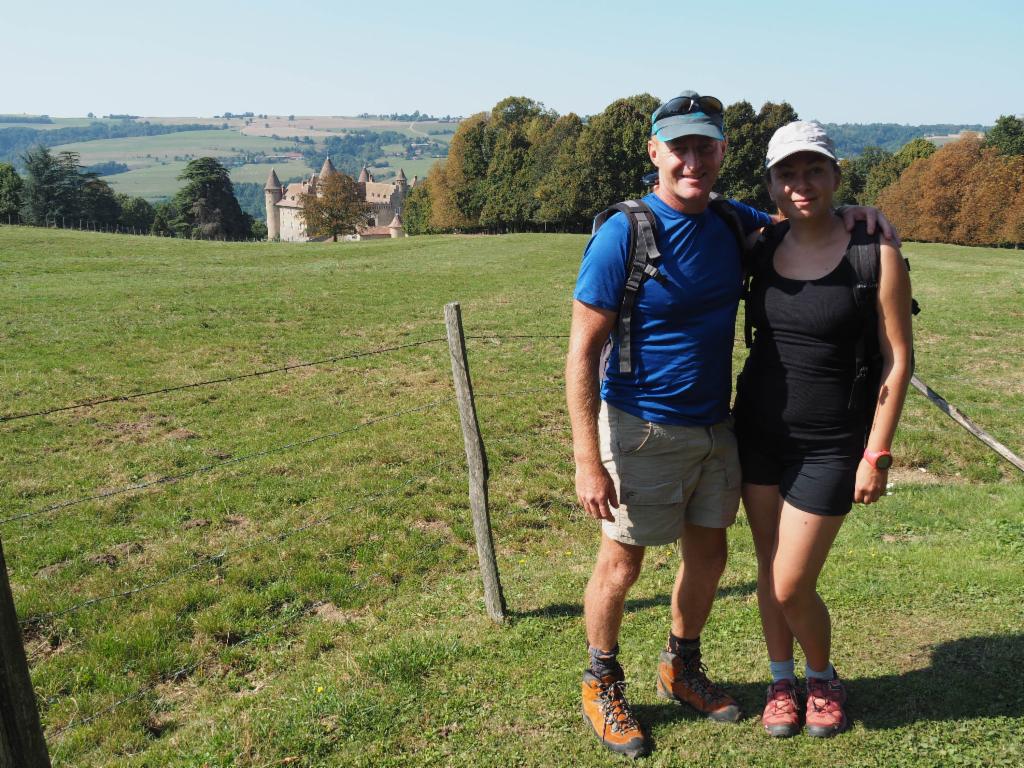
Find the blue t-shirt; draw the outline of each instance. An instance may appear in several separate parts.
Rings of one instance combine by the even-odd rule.
[[[647,278],[640,289],[632,313],[632,373],[619,373],[617,340],[613,346],[601,392],[602,399],[619,409],[649,421],[683,425],[711,425],[727,418],[731,391],[733,338],[742,277],[739,247],[727,223],[709,208],[699,215],[681,214],[650,193],[643,199],[658,219],[656,238],[662,257],[660,269],[667,279],[665,285]],[[589,305],[617,312],[620,307],[627,273],[629,224],[624,214],[615,214],[592,236],[583,257],[573,298]],[[771,223],[769,215],[731,200],[748,232]]]

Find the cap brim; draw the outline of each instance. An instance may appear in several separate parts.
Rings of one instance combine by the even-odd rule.
[[[833,155],[817,146],[795,146],[786,150],[779,156],[774,158],[766,163],[766,170],[768,170],[776,165],[783,160],[795,154],[803,152],[810,152],[822,155],[834,162],[838,163],[838,159]]]
[[[716,140],[723,141],[724,135],[721,129],[710,123],[702,121],[698,122],[686,119],[687,116],[677,116],[658,121],[655,125],[652,135],[660,140],[667,142],[681,137],[690,135],[705,136]]]

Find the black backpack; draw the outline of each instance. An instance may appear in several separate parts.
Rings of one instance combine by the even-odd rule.
[[[632,373],[631,332],[632,311],[641,286],[650,277],[663,284],[666,278],[659,270],[661,256],[656,243],[657,219],[649,207],[641,200],[627,200],[614,204],[594,217],[592,236],[614,213],[621,212],[627,217],[630,228],[627,275],[614,334],[619,343],[619,373]],[[723,219],[739,244],[743,268],[747,267],[747,252],[743,223],[735,209],[727,200],[713,193],[708,205],[709,209]],[[600,377],[604,378],[608,359],[612,346],[611,336],[603,348],[600,361]]]
[[[854,378],[848,403],[848,410],[862,412],[864,416],[864,439],[866,443],[874,417],[883,364],[883,360],[878,340],[878,323],[877,300],[880,270],[880,234],[878,230],[872,235],[868,235],[865,222],[857,221],[851,236],[850,245],[844,257],[857,279],[851,287],[861,320],[861,332],[855,344]],[[763,274],[790,225],[786,220],[765,228],[750,254],[743,295],[745,304],[744,335],[746,348],[752,347],[754,326],[749,306],[751,282],[756,275]],[[911,299],[911,313],[916,316],[921,310],[917,300]],[[907,269],[911,270],[909,260],[904,258]],[[914,361],[912,352],[910,365],[913,371]]]

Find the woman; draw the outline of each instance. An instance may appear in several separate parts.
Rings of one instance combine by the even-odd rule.
[[[737,385],[736,424],[743,475],[743,499],[758,558],[758,598],[772,677],[762,721],[772,736],[792,736],[801,730],[792,648],[795,637],[806,658],[806,725],[809,736],[830,736],[847,728],[846,693],[831,662],[830,616],[815,587],[831,546],[853,502],[872,504],[884,491],[892,458],[889,452],[911,374],[910,283],[904,261],[892,242],[881,240],[878,290],[867,295],[878,311],[867,320],[855,297],[857,277],[849,256],[856,241],[876,247],[861,229],[852,238],[833,210],[833,196],[841,180],[833,144],[818,123],[794,122],[779,129],[771,139],[766,162],[770,194],[786,220],[766,230],[757,246],[748,309],[756,331],[751,352]],[[876,391],[856,376],[858,351],[862,360],[869,325],[877,325],[877,339],[882,361],[880,383]]]

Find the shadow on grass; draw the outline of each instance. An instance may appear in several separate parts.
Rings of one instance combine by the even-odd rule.
[[[551,618],[570,618],[583,616],[582,593],[578,604],[558,603],[526,611],[509,611],[511,618],[526,618],[530,617]],[[630,613],[658,607],[668,608],[670,603],[670,594],[662,594],[647,598],[627,599],[625,606],[625,613]],[[756,591],[756,582],[750,581],[739,584],[719,588],[716,595],[716,599],[734,596],[746,596],[752,594]]]
[[[1019,682],[1020,663],[1024,655],[1024,634],[1002,636],[974,636],[943,643],[933,646],[930,665],[926,668],[898,675],[850,680],[847,685],[851,698],[851,714],[868,729],[889,729],[920,721],[966,720],[985,717],[1021,717],[1024,713],[1024,689]]]
[[[566,618],[579,617],[583,615],[582,594],[580,603],[558,603],[526,611],[510,611],[510,617],[515,618],[539,617],[544,618]],[[647,598],[628,599],[625,604],[625,613],[630,613],[657,607],[668,608],[670,599],[668,593]]]
[[[929,667],[899,675],[844,680],[850,695],[849,713],[853,721],[870,730],[892,729],[923,721],[965,721],[980,718],[1003,717],[1018,718],[1024,715],[1024,690],[1019,683],[1019,664],[1024,655],[1024,635],[982,636],[963,638],[933,646]],[[696,712],[687,707],[665,701],[664,705],[633,705],[638,717],[645,724],[653,726],[701,718]],[[767,683],[732,683],[724,680],[721,685],[740,703],[744,720],[759,717],[763,706]]]

